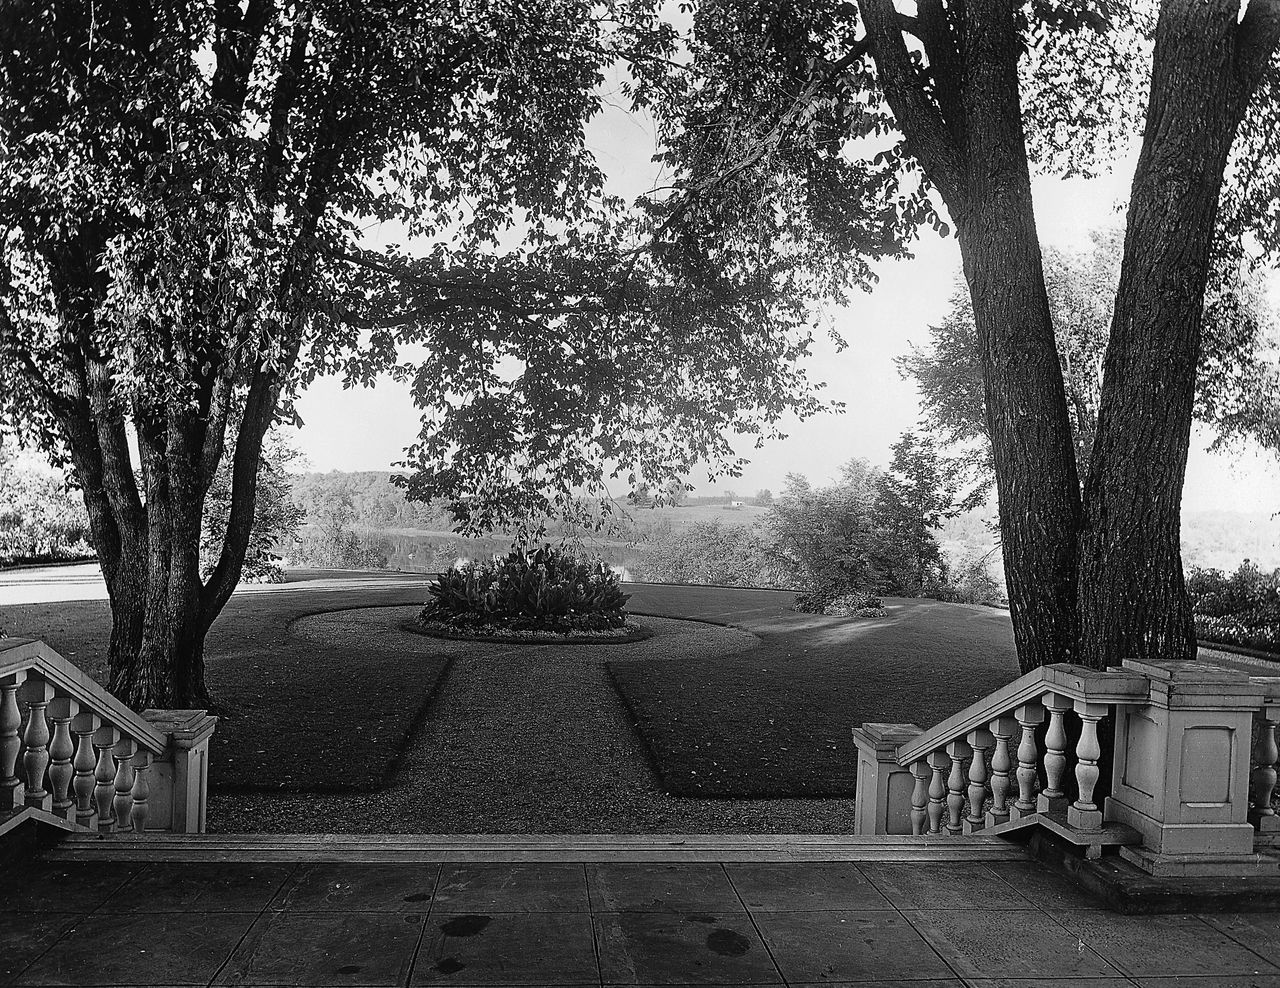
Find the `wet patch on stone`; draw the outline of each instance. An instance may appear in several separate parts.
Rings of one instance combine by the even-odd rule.
[[[359,973],[363,968],[359,965],[344,965],[337,968],[337,973],[345,975]]]
[[[471,937],[479,934],[487,927],[491,920],[490,916],[469,914],[467,915],[457,916],[441,924],[440,928],[446,935],[454,937]]]
[[[430,900],[432,897],[432,892],[420,892],[407,895],[403,897],[403,901],[408,902],[421,902]]]
[[[447,957],[442,959],[434,965],[435,970],[446,975],[453,975],[467,966],[453,957]]]
[[[722,928],[716,930],[709,934],[706,940],[706,946],[712,951],[722,956],[734,957],[741,956],[749,951],[751,944],[747,938],[737,931]]]
[[[704,914],[698,914],[690,914],[686,917],[688,921],[708,925],[713,924],[717,921],[717,917]]]

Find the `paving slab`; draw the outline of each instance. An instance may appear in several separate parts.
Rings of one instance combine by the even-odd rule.
[[[585,912],[460,914],[433,911],[409,983],[415,985],[587,985],[600,983],[592,933],[591,918]]]
[[[729,864],[724,867],[738,896],[749,910],[784,911],[892,909],[892,905],[854,863],[806,862],[797,863]]]
[[[78,913],[30,912],[0,915],[0,984],[8,984],[85,916]]]
[[[426,913],[370,912],[335,913],[268,910],[261,914],[238,946],[215,984],[224,985],[388,986],[405,984],[426,920]]]
[[[270,902],[271,909],[289,909],[302,912],[345,912],[367,911],[423,914],[431,907],[440,868],[439,864],[398,864],[394,865],[314,863],[299,865]]]
[[[1123,978],[1122,973],[1104,960],[1077,937],[1044,913],[1034,910],[955,910],[911,911],[905,914],[915,928],[955,972],[967,978],[1070,978],[1074,984],[1081,978],[1100,976]]]
[[[568,864],[485,864],[445,865],[441,871],[435,897],[438,908],[455,913],[515,912],[587,912],[589,905],[586,874],[582,864]]]
[[[900,909],[1015,909],[1033,907],[1027,899],[987,866],[970,864],[873,863],[860,866],[862,871],[893,905]]]
[[[1220,932],[1246,947],[1273,964],[1280,966],[1280,914],[1208,914],[1200,917]]]
[[[586,867],[592,910],[613,912],[634,911],[650,912],[662,911],[686,914],[693,913],[709,914],[742,913],[745,909],[723,866],[719,864],[597,864]]]
[[[1083,910],[1055,910],[1050,914],[1100,956],[1131,977],[1178,976],[1269,975],[1280,974],[1280,969],[1200,918],[1192,915],[1134,916]]]
[[[142,919],[135,917],[122,919],[105,910],[80,920],[13,982],[19,985],[114,985],[209,984],[254,921],[255,913],[158,913]]]
[[[110,908],[115,913],[202,912],[258,912],[269,903],[295,868],[292,864],[252,864],[202,863],[157,863],[148,865],[111,896]]]
[[[620,912],[595,914],[595,929],[602,982],[607,985],[666,984],[775,984],[783,979],[749,917],[743,912],[718,917],[707,914],[676,915],[668,912]]]
[[[753,917],[774,960],[788,983],[944,978],[954,973],[904,917],[895,912],[857,911],[829,911],[825,912],[756,912]]]
[[[59,864],[39,863],[6,871],[0,884],[0,912],[21,911],[88,912],[113,899],[123,886],[142,869],[143,865],[109,862]]]

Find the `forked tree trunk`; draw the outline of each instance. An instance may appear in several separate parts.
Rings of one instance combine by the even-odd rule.
[[[1194,657],[1196,640],[1180,560],[1180,507],[1200,346],[1201,314],[1224,166],[1240,120],[1280,41],[1280,7],[1275,0],[1251,0],[1242,15],[1239,0],[1164,0],[1158,21],[1147,124],[1130,205],[1124,256],[1086,489],[1082,503],[1064,387],[1045,289],[1023,136],[1017,67],[1021,47],[1011,6],[1001,0],[969,0],[964,6],[921,2],[916,19],[932,75],[927,84],[902,40],[900,19],[892,0],[861,0],[869,42],[889,104],[913,154],[937,187],[956,222],[977,327],[1015,638],[1022,670],[1065,659],[1101,667],[1131,656]]]

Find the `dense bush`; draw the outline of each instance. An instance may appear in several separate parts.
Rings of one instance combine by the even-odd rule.
[[[1187,578],[1187,588],[1194,608],[1197,636],[1207,641],[1232,644],[1269,651],[1280,651],[1280,568],[1267,573],[1247,559],[1229,576],[1216,569],[1192,569]]]
[[[887,612],[878,596],[866,590],[853,590],[834,588],[826,588],[821,590],[805,592],[798,595],[794,607],[797,611],[843,617],[876,617],[885,616]]]
[[[89,543],[89,523],[80,493],[69,488],[60,476],[49,471],[19,463],[0,453],[0,563],[40,562],[93,557],[93,550]]]
[[[750,526],[726,524],[717,520],[697,523],[687,530],[677,533],[667,532],[656,537],[643,548],[636,574],[638,580],[661,583],[757,587],[775,586],[767,554],[768,550],[759,532]]]
[[[426,622],[440,622],[460,629],[485,627],[502,629],[571,631],[619,628],[625,624],[627,595],[622,592],[618,577],[603,562],[581,559],[546,545],[533,551],[513,550],[504,557],[495,557],[489,562],[476,562],[442,573],[429,588],[430,599],[419,618]]]
[[[976,604],[988,606],[1003,606],[1008,602],[1003,586],[991,574],[983,555],[971,552],[961,557],[944,582],[928,589],[927,595],[944,602]]]
[[[290,564],[302,567],[369,570],[387,568],[392,546],[388,540],[374,533],[359,533],[350,531],[332,532],[311,530],[302,532],[290,553]]]

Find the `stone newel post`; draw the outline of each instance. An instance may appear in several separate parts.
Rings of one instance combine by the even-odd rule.
[[[169,743],[163,756],[152,762],[149,771],[149,812],[146,819],[148,830],[166,830],[177,833],[205,833],[209,743],[218,719],[203,710],[160,710],[148,709],[141,714],[153,728],[168,735]]]
[[[1247,820],[1253,714],[1263,706],[1264,689],[1244,673],[1203,662],[1143,662],[1127,659],[1122,666],[1149,677],[1150,693],[1146,704],[1117,705],[1116,740],[1112,792],[1105,802],[1105,819],[1130,825],[1143,835],[1143,846],[1120,850],[1123,857],[1154,875],[1220,875],[1275,870],[1275,864],[1253,852],[1254,829]]]
[[[922,733],[922,729],[914,724],[865,723],[851,731],[858,750],[855,815],[855,833],[861,835],[884,834],[912,834],[912,792],[916,781],[909,768],[898,765],[896,752],[899,746],[912,740]]]

